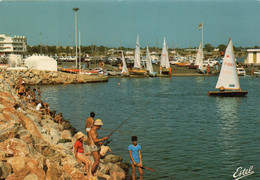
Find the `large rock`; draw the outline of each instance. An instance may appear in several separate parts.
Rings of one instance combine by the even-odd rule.
[[[113,164],[112,168],[111,166],[109,173],[110,171],[110,176],[111,176],[113,180],[124,180],[126,177],[126,175],[123,169],[118,166],[119,165]]]
[[[84,176],[84,173],[75,168],[68,164],[66,164],[63,166],[63,170],[73,179],[76,179],[87,180],[87,178],[88,177]]]
[[[51,127],[50,134],[51,138],[51,142],[49,143],[57,144],[59,142],[60,138],[59,132],[56,130],[52,128]]]
[[[72,136],[70,131],[69,130],[65,130],[60,133],[61,137],[61,139],[72,139]]]
[[[19,118],[22,122],[24,128],[26,128],[29,132],[30,130],[30,133],[36,136],[41,137],[41,134],[38,129],[33,120],[29,118],[26,116],[25,115],[25,114],[21,112],[17,112]]]
[[[104,162],[105,164],[109,163],[113,163],[114,164],[118,162],[122,162],[123,158],[121,156],[113,155],[115,154],[111,154],[107,155],[104,159]]]
[[[6,162],[1,162],[0,160],[0,179],[4,179],[11,174],[12,169],[10,164]]]
[[[19,125],[17,122],[16,124],[13,125],[15,126],[11,126],[10,128],[10,126],[7,128],[0,128],[1,132],[0,130],[0,142],[2,142],[9,138],[14,138],[16,137],[18,133]],[[4,123],[7,124],[11,124],[9,123]]]
[[[24,141],[24,142],[33,146],[34,146],[35,142],[32,136],[29,131],[25,130],[20,130],[18,133],[20,140]]]
[[[55,71],[52,75],[53,78],[57,78],[58,77],[58,73],[56,72]]]
[[[62,177],[63,171],[62,173],[61,169],[57,168],[60,167],[54,164],[49,162],[49,160],[47,160],[46,163],[47,170],[46,175],[46,180],[63,179]]]
[[[13,157],[11,158],[10,158],[6,161],[12,166],[14,174],[13,176],[20,179],[23,179],[30,174],[35,174],[38,178],[40,180],[44,180],[45,178],[45,174],[44,170],[40,166],[37,160],[31,159],[32,158],[22,157]]]
[[[19,157],[29,157],[36,158],[38,154],[37,153],[34,149],[23,141],[19,139],[13,138],[12,138],[5,140],[6,141],[0,143],[0,149],[10,156]]]
[[[105,164],[101,164],[100,162],[99,167],[99,171],[103,174],[108,174],[109,172],[109,167]]]
[[[41,73],[41,71],[37,70],[32,70],[32,72],[35,76],[39,76]]]
[[[31,174],[27,175],[24,179],[25,180],[39,180],[38,176],[35,174]]]

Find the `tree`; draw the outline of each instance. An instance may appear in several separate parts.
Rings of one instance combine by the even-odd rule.
[[[214,47],[210,44],[205,44],[204,48],[205,47],[204,49],[208,52],[212,52],[214,49]]]
[[[226,45],[224,44],[220,44],[218,47],[219,51],[223,51],[224,52],[226,48]]]

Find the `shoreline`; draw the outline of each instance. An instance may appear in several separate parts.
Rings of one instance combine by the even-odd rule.
[[[73,136],[77,131],[70,123],[68,120],[61,124],[56,123],[50,115],[42,115],[32,104],[21,99],[17,96],[13,87],[18,77],[14,76],[10,77],[2,72],[0,74],[0,157],[1,159],[0,164],[1,174],[0,179],[48,179],[89,179],[85,177],[85,169],[83,165],[78,163],[73,153],[73,147],[76,140]],[[129,167],[127,163],[122,162],[122,157],[116,155],[110,154],[100,161],[100,168],[97,172],[98,179],[125,179],[127,175]],[[93,157],[88,155],[88,159],[93,162]],[[15,109],[15,105],[20,105],[17,107]],[[86,146],[83,148],[87,151]]]

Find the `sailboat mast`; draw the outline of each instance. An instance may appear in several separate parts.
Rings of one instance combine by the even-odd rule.
[[[81,43],[80,30],[79,31],[79,68],[81,71]]]
[[[233,44],[231,37],[230,40],[232,44],[232,50],[234,55],[235,67],[237,67],[237,63],[235,59],[236,59],[235,56],[235,54]],[[241,89],[238,75],[237,69],[236,68],[236,73],[238,81],[239,91],[241,91]]]
[[[204,58],[203,51],[203,31],[204,25],[202,21],[202,62],[203,60],[203,56]]]

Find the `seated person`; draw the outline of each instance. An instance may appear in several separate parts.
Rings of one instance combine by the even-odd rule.
[[[54,121],[55,122],[59,122],[57,123],[61,124],[63,119],[62,114],[63,113],[59,113],[59,114],[55,116]]]
[[[50,115],[50,111],[49,104],[47,103],[42,103],[44,104],[44,108],[47,115]]]
[[[78,132],[74,137],[77,139],[74,145],[74,154],[76,158],[79,163],[83,163],[85,164],[85,168],[87,175],[87,177],[91,178],[91,162],[87,157],[87,156],[91,155],[85,152],[84,151],[83,147],[83,143],[85,135],[81,132]]]
[[[108,151],[112,154],[113,154],[113,153],[109,146],[105,145],[102,145],[100,148],[100,158],[103,159],[105,158],[105,156]]]
[[[35,106],[36,106],[37,103],[35,99],[32,99],[31,104]]]
[[[52,118],[55,118],[56,114],[56,111],[54,110],[49,112],[51,113],[50,114]]]
[[[41,101],[37,104],[36,109],[36,110],[40,111],[44,116],[46,113],[45,109],[43,105],[43,102]]]

